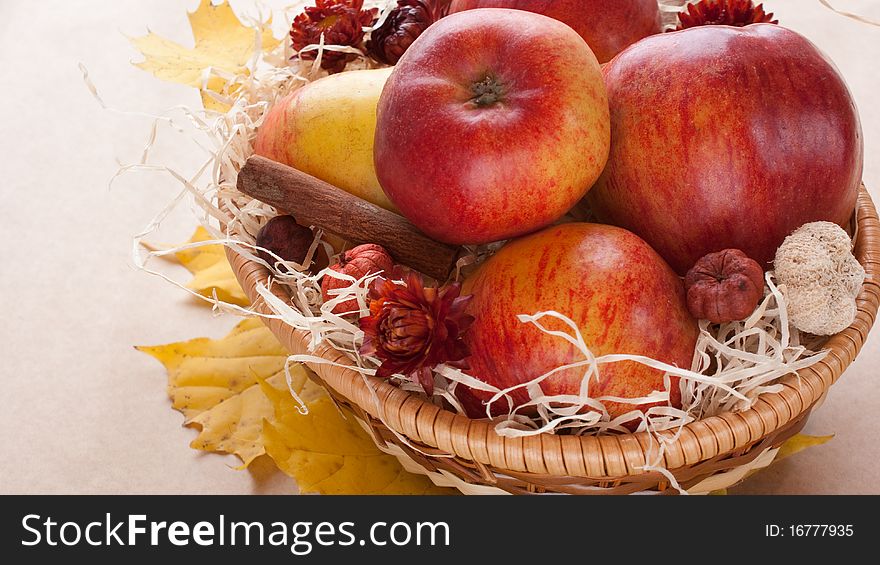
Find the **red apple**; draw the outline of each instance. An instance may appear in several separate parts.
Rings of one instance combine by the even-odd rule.
[[[650,37],[625,50],[604,68],[612,116],[612,148],[606,171],[586,199],[600,220],[630,229],[651,244],[681,275],[703,255],[729,248],[738,248],[767,268],[783,238],[804,223],[822,220],[845,224],[853,212],[863,166],[863,141],[857,112],[850,92],[833,64],[808,40],[794,32],[773,24],[757,24],[744,27],[708,26]]]
[[[392,73],[380,97],[374,151],[377,176],[387,196],[405,216],[428,235],[450,244],[473,244],[501,240],[538,230],[561,217],[585,194],[604,168],[610,143],[607,100],[598,62],[586,44],[567,26],[551,18],[517,10],[487,9],[453,14],[432,25],[409,48]]]
[[[624,229],[600,224],[571,223],[549,228],[507,244],[464,283],[463,294],[474,295],[467,312],[476,318],[464,338],[471,351],[469,374],[500,389],[527,382],[561,366],[584,359],[582,352],[563,339],[549,335],[530,324],[520,322],[516,316],[554,310],[569,317],[578,327],[593,355],[618,354],[640,354],[689,370],[699,329],[687,309],[682,281],[645,241]],[[600,381],[589,383],[590,396],[643,397],[655,390],[665,390],[663,372],[632,361],[600,365]],[[548,378],[541,385],[545,395],[579,394],[584,368],[566,370]],[[470,417],[486,417],[487,393],[459,386],[457,392]],[[612,417],[653,406],[608,402],[604,403]],[[670,402],[680,407],[681,399],[678,378],[671,379]],[[571,334],[572,330],[556,319],[544,318],[542,325]],[[516,406],[529,400],[525,390],[520,389],[511,394]],[[506,413],[508,406],[504,398],[492,404],[493,414]]]
[[[626,47],[645,37],[660,32],[662,28],[657,0],[453,0],[449,11],[456,12],[478,8],[510,8],[524,10],[545,15],[561,21],[573,28],[590,46],[600,62],[605,63]]]

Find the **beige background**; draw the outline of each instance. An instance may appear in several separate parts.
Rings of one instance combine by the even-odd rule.
[[[3,445],[0,461],[0,493],[295,493],[295,484],[259,460],[250,471],[233,471],[237,459],[192,451],[188,446],[196,432],[181,427],[182,416],[171,409],[165,393],[165,372],[155,361],[131,349],[134,344],[156,344],[203,336],[220,337],[237,322],[231,316],[217,318],[171,285],[135,270],[129,262],[130,240],[178,190],[172,179],[160,173],[124,177],[108,191],[108,181],[120,163],[138,160],[153,120],[101,110],[84,85],[76,63],[84,62],[109,107],[152,113],[183,104],[197,107],[198,95],[186,87],[158,82],[128,63],[135,56],[123,34],[142,35],[147,27],[169,38],[189,42],[185,10],[198,2],[112,0],[19,2],[0,0],[0,109],[0,168],[2,172],[0,238],[0,432]],[[837,435],[832,442],[779,464],[735,489],[740,493],[880,493],[879,389],[876,372],[880,359],[880,331],[875,331],[863,352],[809,422],[806,432]],[[863,120],[867,160],[864,180],[880,198],[880,66],[880,28],[859,24],[827,11],[817,0],[767,0],[782,22],[808,36],[834,59],[854,92]],[[200,163],[201,150],[162,127],[154,160],[187,172]],[[160,239],[173,242],[185,238],[195,223],[184,213],[172,216]],[[878,0],[834,0],[834,5],[880,19]],[[168,271],[185,281],[183,271]],[[237,9],[251,2],[233,2]]]

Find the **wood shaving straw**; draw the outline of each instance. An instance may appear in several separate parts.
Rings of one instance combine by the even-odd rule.
[[[662,25],[663,29],[666,30],[674,29],[679,23],[678,17],[679,13],[683,10],[685,5],[689,3],[688,0],[659,0]]]
[[[822,5],[836,13],[859,22],[875,26],[880,26],[880,20],[872,19],[862,15],[836,8],[827,0],[818,0]]]

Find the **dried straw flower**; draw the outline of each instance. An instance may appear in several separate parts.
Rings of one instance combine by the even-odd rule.
[[[463,313],[472,296],[460,296],[461,285],[456,283],[437,288],[425,288],[421,277],[414,273],[407,273],[403,286],[389,279],[379,278],[372,283],[370,290],[370,315],[360,319],[360,326],[366,336],[360,352],[365,355],[374,355],[383,361],[376,374],[381,378],[388,378],[396,374],[407,376],[420,383],[427,394],[433,394],[432,368],[442,363],[449,363],[461,368],[467,368],[463,361],[471,353],[461,339],[474,319]]]
[[[371,36],[366,45],[368,54],[377,61],[389,65],[395,65],[403,54],[416,39],[431,25],[443,16],[448,9],[451,0],[399,0],[397,7],[393,9],[381,26],[371,32]]]
[[[696,3],[687,6],[687,11],[679,14],[679,24],[676,30],[680,30],[705,25],[726,25],[740,27],[755,23],[779,23],[773,19],[773,13],[765,13],[762,3],[755,7],[753,0],[702,0]]]
[[[309,45],[320,44],[322,34],[324,45],[359,47],[364,39],[364,27],[371,25],[377,15],[377,9],[363,10],[363,0],[316,0],[315,7],[306,7],[303,13],[294,18],[290,33],[293,48],[298,52]],[[349,62],[357,58],[357,54],[323,50],[321,67],[331,73],[341,72]],[[317,57],[317,51],[310,51],[301,54],[302,59],[313,60]]]

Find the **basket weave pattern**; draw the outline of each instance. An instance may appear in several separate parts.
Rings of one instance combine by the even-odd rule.
[[[353,361],[325,343],[309,352],[310,335],[279,320],[264,318],[264,322],[292,354],[313,354],[342,366],[315,363],[309,365],[336,402],[366,424],[378,445],[393,443],[429,472],[444,471],[472,484],[487,485],[515,493],[626,494],[648,490],[676,493],[662,473],[642,469],[659,451],[658,441],[647,433],[579,437],[548,434],[517,438],[499,437],[491,423],[469,419],[438,407],[383,380],[364,376],[352,369]],[[724,413],[685,425],[677,439],[666,443],[662,464],[685,489],[711,476],[750,463],[767,450],[780,445],[804,426],[811,410],[859,353],[875,320],[880,299],[880,219],[865,186],[861,186],[854,218],[856,229],[855,255],[867,272],[867,279],[857,299],[858,313],[852,325],[827,341],[828,356],[813,366],[782,378],[783,391],[761,395],[751,409],[736,413]],[[233,271],[258,312],[272,314],[255,289],[257,284],[267,285],[269,270],[227,249]],[[272,285],[273,292],[286,303],[291,299],[280,285]],[[671,440],[676,432],[660,432]]]

